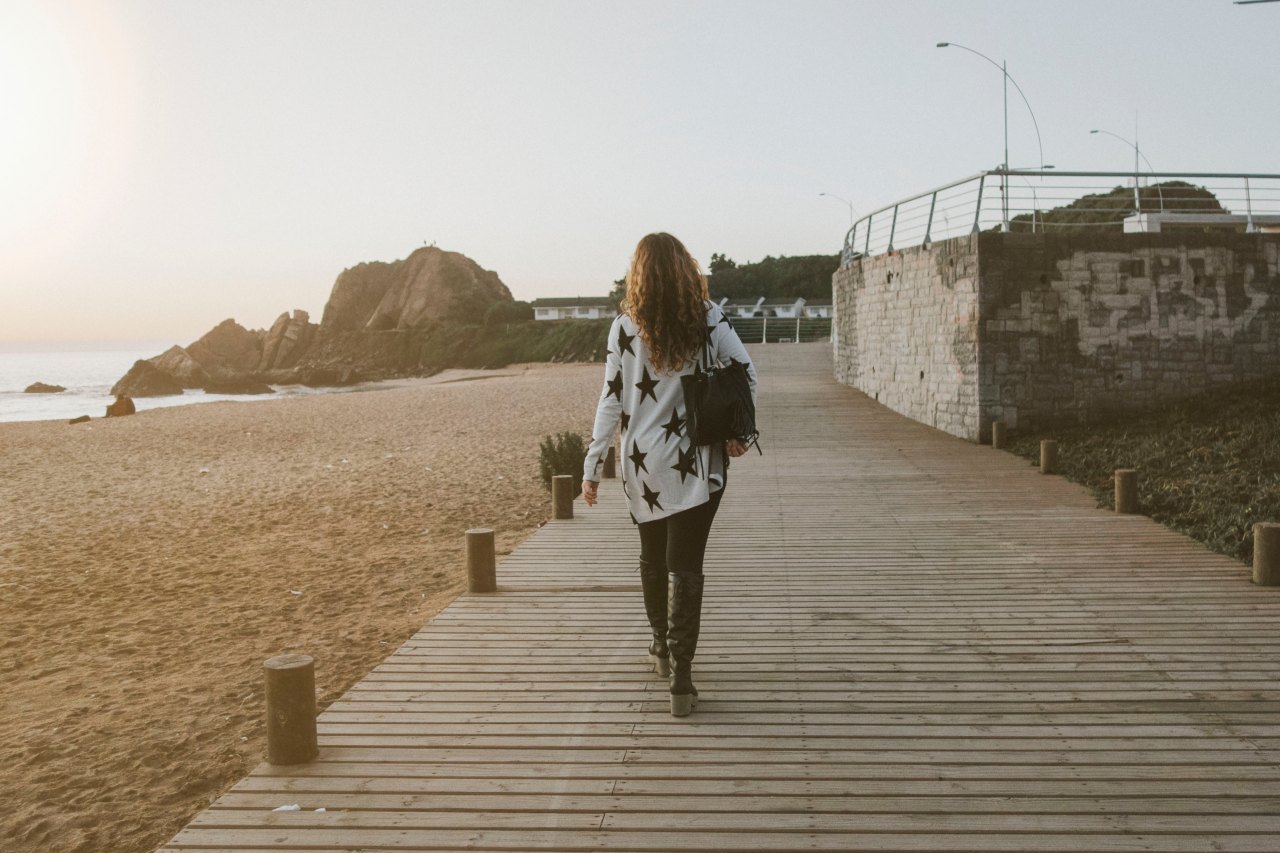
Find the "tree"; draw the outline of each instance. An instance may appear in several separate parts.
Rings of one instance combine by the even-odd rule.
[[[626,294],[626,280],[624,275],[624,277],[614,281],[614,285],[609,294],[609,298],[617,307],[620,312],[621,304]]]
[[[816,256],[766,257],[758,262],[739,265],[730,261],[731,266],[714,270],[708,283],[714,300],[726,297],[736,300],[758,298],[802,297],[812,303],[829,303],[832,297],[831,279],[839,264],[839,255],[814,255]]]
[[[717,253],[713,253],[708,268],[709,274],[714,274],[726,270],[732,269],[737,267],[737,263],[723,254]]]

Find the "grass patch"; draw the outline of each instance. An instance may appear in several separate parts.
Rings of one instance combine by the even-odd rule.
[[[1139,512],[1173,529],[1196,539],[1216,551],[1251,564],[1253,547],[1252,524],[1280,521],[1280,375],[1258,381],[1207,392],[1181,401],[1087,425],[1064,426],[1033,435],[1022,434],[1011,437],[1009,450],[1038,463],[1040,438],[1056,438],[1059,443],[1058,470],[1064,476],[1089,488],[1103,507],[1114,508],[1113,475],[1116,468],[1138,469]]]

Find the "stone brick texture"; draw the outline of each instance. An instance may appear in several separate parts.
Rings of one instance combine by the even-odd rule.
[[[965,439],[989,441],[991,422],[1002,419],[1012,430],[1045,430],[1064,422],[1086,422],[1219,386],[1280,373],[1280,235],[1201,231],[1142,234],[1084,231],[1073,233],[1025,234],[981,233],[878,256],[854,259],[835,272],[833,342],[837,378],[903,414]]]

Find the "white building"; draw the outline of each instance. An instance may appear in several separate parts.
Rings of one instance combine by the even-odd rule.
[[[726,315],[732,319],[765,317],[772,318],[802,318],[807,319],[833,317],[833,307],[829,304],[810,304],[802,297],[768,299],[760,297],[753,301],[731,301],[726,297],[719,299],[719,304]]]
[[[760,297],[753,302],[747,301],[731,302],[728,297],[724,297],[719,300],[719,304],[726,316],[732,318],[749,318],[762,315],[757,314],[764,302],[764,297]]]
[[[596,319],[611,319],[617,315],[617,305],[608,297],[554,297],[552,298],[539,298],[532,301],[535,320]]]

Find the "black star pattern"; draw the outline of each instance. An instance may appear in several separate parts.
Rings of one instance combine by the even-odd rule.
[[[683,483],[688,475],[696,475],[696,448],[691,445],[687,451],[683,450],[679,451],[679,460],[676,465],[670,466],[674,470],[681,472],[681,482]]]
[[[621,420],[621,430],[625,432],[628,428],[630,419],[630,415],[626,412],[622,411],[620,416]]]
[[[621,393],[623,385],[621,370],[615,376],[607,381],[607,385],[609,390],[605,396],[614,395],[621,403]]]
[[[643,369],[643,376],[641,381],[635,383],[636,387],[641,391],[641,401],[642,403],[646,395],[653,397],[654,401],[658,401],[654,390],[659,382],[648,374],[646,365]]]
[[[713,334],[715,330],[716,326],[712,325],[707,327],[707,342],[709,345],[713,343]]]
[[[735,328],[727,315],[722,315],[718,323],[723,323],[728,325],[731,329]]]
[[[637,475],[640,470],[644,470],[647,474],[647,468],[644,460],[648,453],[640,451],[638,444],[633,445],[633,450],[629,457],[633,464],[634,470]]]
[[[678,409],[673,407],[671,419],[662,427],[665,433],[664,439],[664,443],[674,436],[680,436],[685,420],[679,416]]]
[[[627,334],[623,328],[619,325],[618,336],[618,343],[619,353],[625,352],[634,355],[634,353],[631,348],[631,344],[635,337]]]
[[[649,506],[651,513],[655,507],[659,510],[663,509],[658,500],[661,492],[651,490],[646,483],[642,483],[643,489],[643,498]]]

